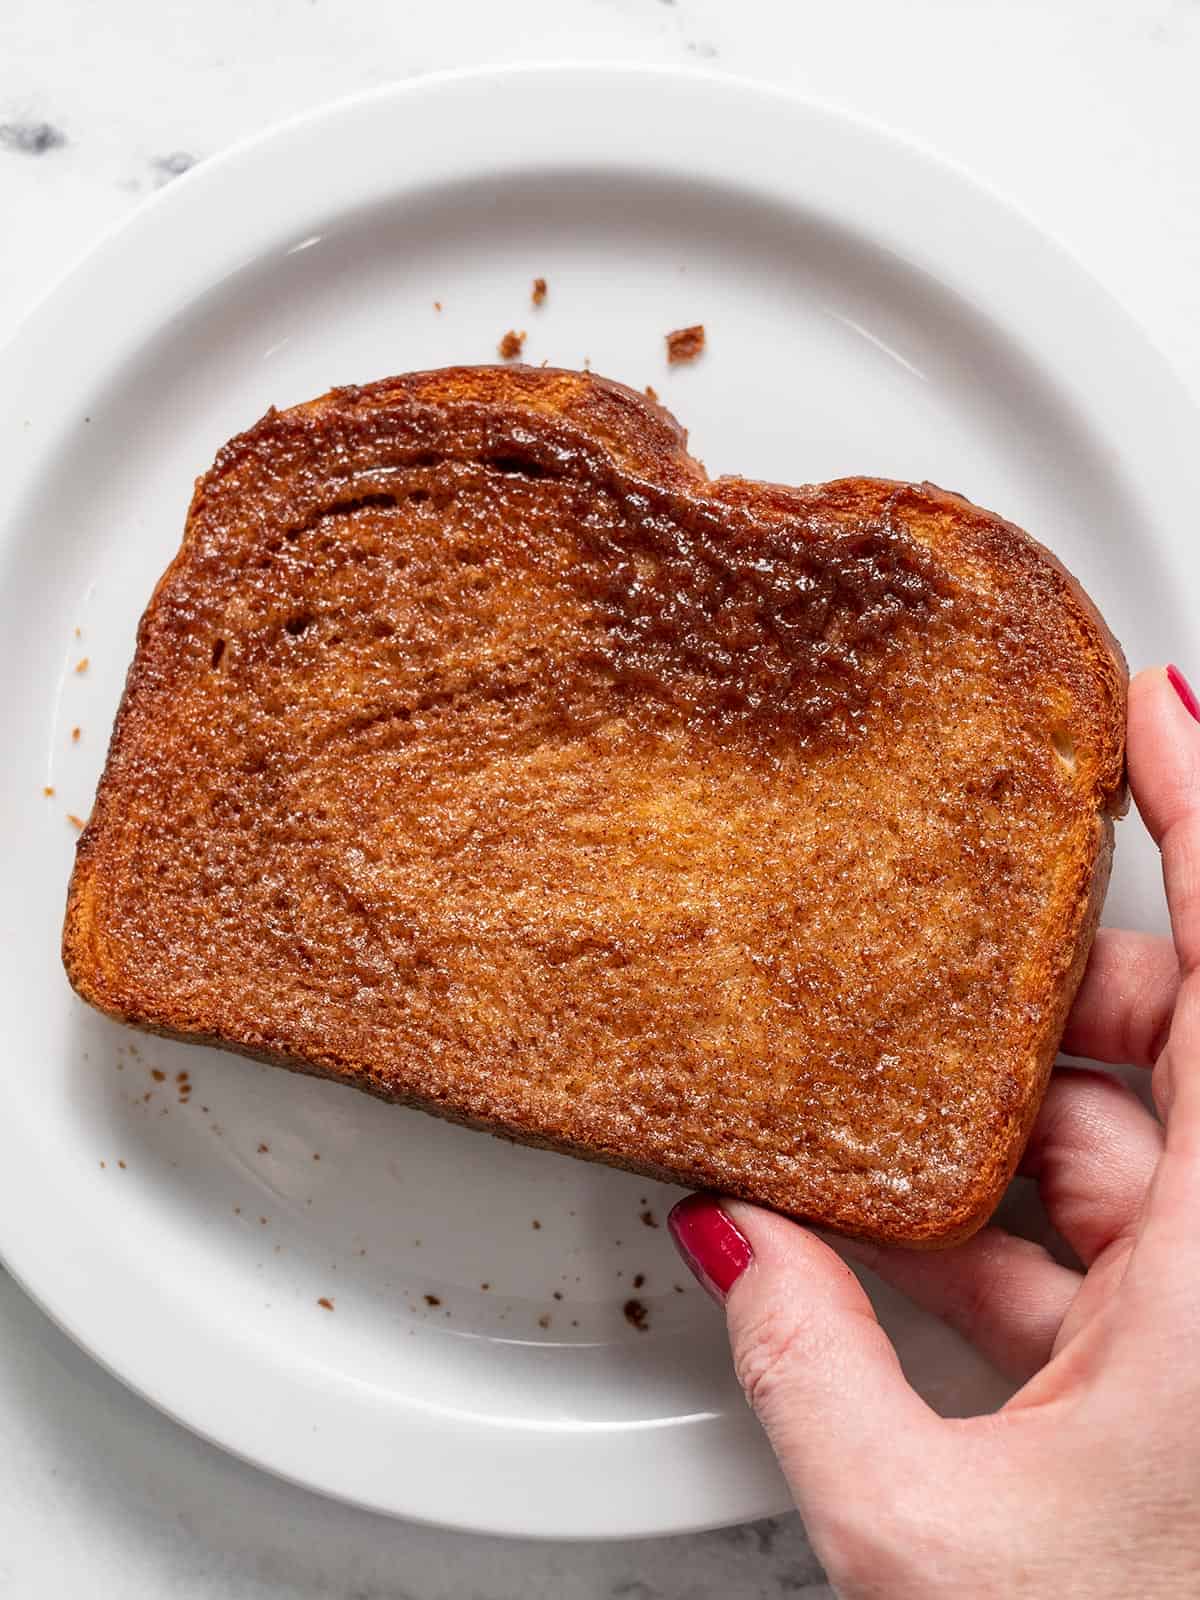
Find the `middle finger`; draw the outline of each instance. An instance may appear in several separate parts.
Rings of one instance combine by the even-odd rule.
[[[1061,1043],[1064,1052],[1111,1064],[1127,1063],[1146,1068],[1153,1067],[1166,1039],[1181,979],[1173,944],[1169,939],[1141,932],[1103,928],[1099,930]]]
[[[1053,1077],[1021,1164],[1021,1172],[1036,1179],[1045,1209],[1055,1228],[1087,1268],[1112,1244],[1132,1237],[1151,1179],[1163,1151],[1163,1130],[1134,1094],[1114,1076],[1088,1069],[1060,1068]]]

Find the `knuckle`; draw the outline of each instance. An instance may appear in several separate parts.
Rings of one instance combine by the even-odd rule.
[[[984,1254],[982,1250],[975,1271],[961,1275],[955,1286],[957,1292],[952,1294],[942,1312],[943,1319],[971,1342],[980,1338],[984,1332],[1005,1318],[1012,1304],[1013,1292],[1012,1281],[1019,1257],[1035,1258],[1043,1254],[1039,1246],[1029,1241],[1011,1238],[993,1242]]]
[[[1132,1089],[1114,1075],[1094,1068],[1060,1068],[1056,1073],[1032,1139],[1026,1170],[1037,1176],[1043,1187],[1043,1197],[1063,1191],[1074,1194],[1079,1188],[1083,1163],[1107,1161],[1129,1138],[1137,1134],[1144,1116],[1142,1104]]]
[[[1071,1066],[1057,1069],[1051,1082],[1051,1094],[1048,1098],[1049,1126],[1058,1143],[1074,1144],[1092,1132],[1098,1118],[1104,1118],[1112,1109],[1139,1105],[1137,1097],[1121,1079],[1099,1068]]]
[[[1138,1003],[1130,1010],[1125,1052],[1130,1062],[1154,1068],[1168,1040],[1179,989],[1179,975],[1177,966],[1165,975],[1157,974],[1142,987]]]
[[[947,1320],[970,1341],[974,1341],[982,1330],[991,1325],[998,1309],[997,1285],[995,1279],[989,1275],[981,1273],[965,1284],[958,1299],[950,1304],[950,1314]]]
[[[1194,967],[1200,954],[1200,792],[1193,792],[1188,799],[1188,808],[1168,827],[1161,841],[1164,874],[1178,950],[1185,970]]]
[[[1152,1093],[1156,1111],[1161,1121],[1167,1122],[1173,1098],[1174,1089],[1172,1064],[1169,1047],[1165,1047],[1156,1060],[1152,1074]]]
[[[735,1344],[734,1363],[736,1377],[750,1406],[760,1415],[769,1407],[780,1390],[786,1387],[788,1374],[804,1340],[803,1325],[793,1310],[773,1295],[756,1309],[740,1332]]]

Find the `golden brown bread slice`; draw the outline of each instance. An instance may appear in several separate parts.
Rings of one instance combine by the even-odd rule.
[[[525,1141],[745,1197],[875,1239],[930,1245],[962,1238],[986,1219],[1013,1171],[1040,1099],[1102,901],[1123,787],[1124,662],[1097,614],[1066,571],[1018,529],[938,488],[855,479],[799,490],[705,475],[670,415],[624,387],[584,374],[513,368],[446,369],[339,391],[264,420],[225,447],[195,491],[182,546],[147,607],[94,812],[80,840],[65,924],[64,961],[77,992],[105,1012],[146,1029],[235,1049]]]

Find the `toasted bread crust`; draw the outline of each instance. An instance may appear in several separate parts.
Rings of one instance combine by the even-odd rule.
[[[507,366],[426,372],[332,393],[261,422],[226,446],[196,488],[182,546],[147,607],[93,814],[80,839],[64,925],[63,963],[83,999],[134,1027],[235,1050],[509,1137],[685,1184],[714,1188],[846,1231],[921,1248],[955,1242],[985,1221],[1012,1175],[1042,1096],[1102,905],[1123,785],[1125,661],[1076,580],[1020,530],[937,487],[856,479],[805,489],[706,477],[669,412],[630,390],[586,374]]]

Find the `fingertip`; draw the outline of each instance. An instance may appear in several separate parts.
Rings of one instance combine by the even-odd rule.
[[[1143,669],[1130,682],[1128,704],[1127,761],[1131,785],[1138,808],[1151,834],[1157,842],[1177,815],[1195,805],[1200,791],[1200,704],[1187,678],[1178,666],[1168,665]]]
[[[794,1266],[799,1259],[840,1260],[838,1253],[823,1231],[805,1223],[742,1200],[722,1200],[722,1207],[747,1240],[754,1253],[755,1260],[764,1266]]]
[[[779,1293],[789,1304],[867,1312],[874,1321],[869,1298],[851,1263],[856,1259],[838,1248],[842,1241],[805,1223],[743,1201],[722,1201],[723,1206],[753,1252],[754,1271],[746,1274],[730,1293],[730,1313],[736,1323],[750,1303]]]
[[[1200,704],[1190,684],[1178,667],[1173,664],[1168,664],[1165,669],[1168,683],[1188,713],[1194,721],[1200,722]]]
[[[685,1264],[713,1299],[722,1305],[738,1280],[754,1260],[753,1246],[729,1213],[727,1207],[711,1194],[700,1192],[688,1196],[673,1207],[667,1218],[669,1232]]]

